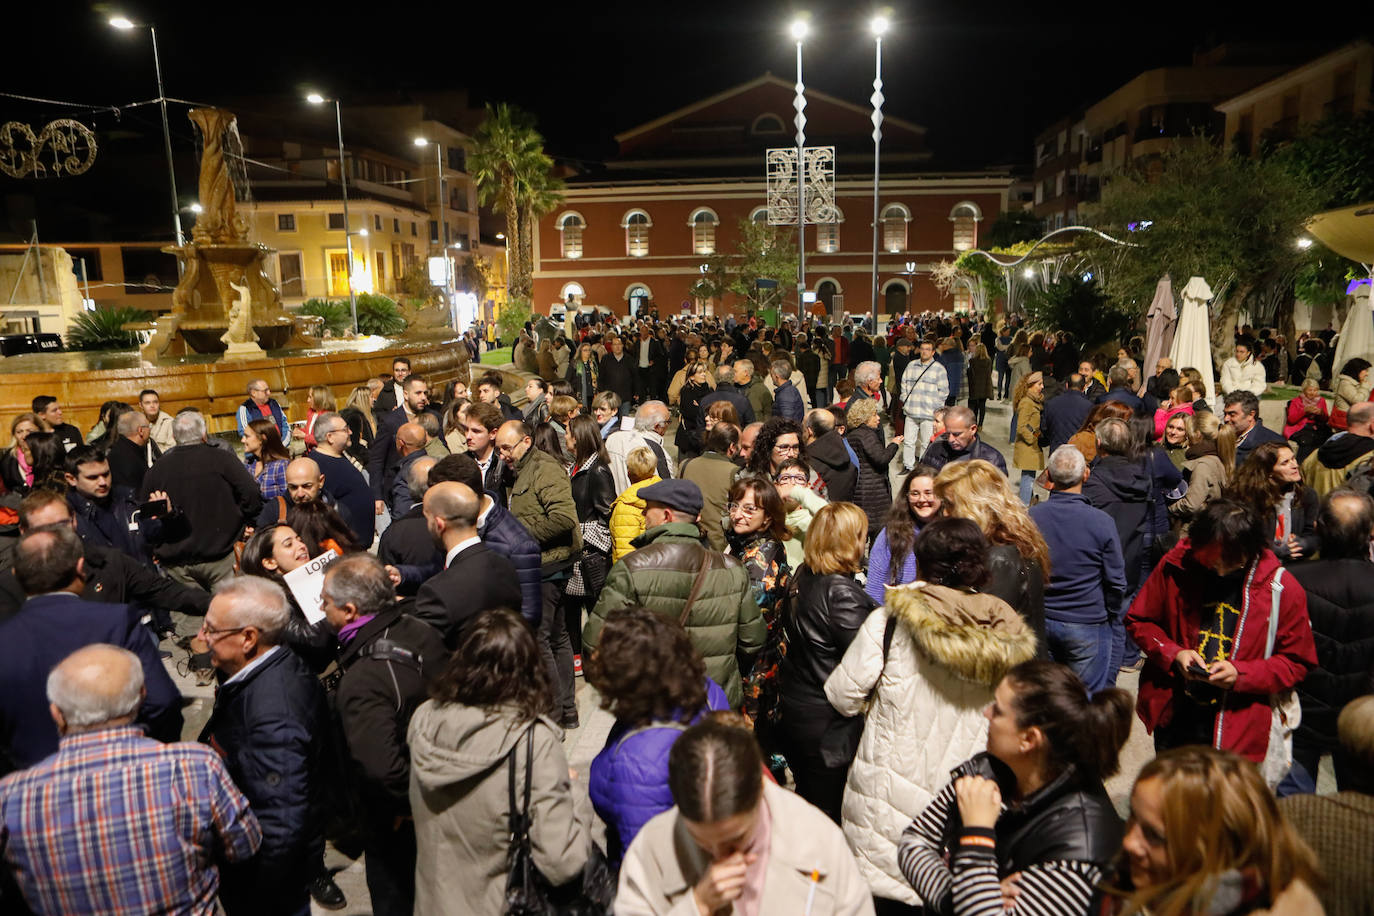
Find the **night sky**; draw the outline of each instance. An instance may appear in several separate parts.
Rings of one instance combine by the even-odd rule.
[[[785,28],[795,9],[810,10],[814,29],[805,51],[806,85],[866,106],[874,57],[866,4],[828,0],[797,4],[775,2],[489,3],[154,2],[142,0],[131,4],[21,3],[7,6],[1,91],[96,104],[122,104],[156,95],[147,32],[115,32],[105,22],[114,11],[158,26],[167,96],[214,103],[230,96],[264,93],[300,94],[308,86],[342,96],[467,87],[476,103],[507,99],[535,113],[551,153],[567,159],[601,159],[614,153],[614,134],[769,70],[791,80],[795,55]],[[1033,133],[1060,115],[1106,94],[1146,68],[1189,63],[1193,49],[1228,39],[1287,44],[1297,62],[1312,56],[1296,42],[1333,46],[1356,37],[1368,14],[1359,3],[1283,6],[1283,16],[1259,13],[1272,3],[985,3],[921,0],[891,4],[893,27],[884,44],[885,111],[925,125],[937,167],[971,168],[1028,162]],[[63,111],[0,98],[0,118],[40,124]],[[96,116],[96,127],[157,128],[155,109],[126,112],[119,126],[108,116]],[[193,142],[183,111],[173,110],[174,145],[189,150]],[[218,54],[205,35],[224,28],[229,40]],[[0,176],[0,206],[11,180]],[[1320,19],[1292,19],[1319,9]]]

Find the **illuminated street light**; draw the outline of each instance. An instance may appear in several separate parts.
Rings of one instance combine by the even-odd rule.
[[[1298,239],[1296,244],[1299,249],[1305,250],[1311,247],[1313,243],[1312,239],[1305,237]]]
[[[799,17],[792,22],[790,26],[790,34],[795,41],[800,42],[804,40],[809,34],[809,21],[804,17]]]
[[[445,264],[445,294],[449,301],[451,318],[452,317],[453,285],[449,254],[448,229],[444,207],[444,176],[442,143],[434,141],[436,152],[436,177],[437,191],[435,221],[436,242],[440,245]],[[428,147],[431,142],[427,137],[418,136],[413,139],[415,147]]]
[[[870,29],[873,35],[877,38],[883,37],[891,24],[886,15],[878,15],[871,20]]]
[[[869,316],[873,331],[878,330],[876,317],[879,289],[878,265],[879,247],[880,143],[882,134],[881,127],[883,121],[882,106],[885,100],[881,75],[882,49],[882,40],[890,24],[887,16],[880,13],[871,20],[870,29],[875,39],[875,77],[872,84],[873,92],[870,98],[873,108],[871,119],[873,126],[872,136],[874,143],[873,182],[872,256],[871,269],[871,296]]]
[[[116,29],[125,30],[130,30],[136,27],[132,21],[122,16],[116,16],[109,19],[108,24]]]
[[[155,26],[147,25],[150,34],[153,52],[158,95],[157,100],[160,106],[165,149],[171,194],[173,223],[176,242],[178,247],[184,246],[185,241],[180,218],[179,198],[177,193],[165,95],[160,65],[160,59]],[[139,24],[121,15],[115,15],[108,20],[108,25],[118,30],[127,31],[139,28]],[[178,258],[178,270],[180,271],[182,262]]]
[[[196,202],[191,204],[188,208],[190,211],[196,214],[199,214],[203,212],[203,208],[200,203]]]
[[[805,137],[804,128],[806,124],[804,86],[802,78],[803,42],[809,32],[809,16],[803,13],[793,20],[790,27],[790,33],[796,45],[796,94],[794,99],[797,157],[796,169],[798,268],[797,284],[798,302],[798,319],[803,315],[803,300],[806,289],[805,274],[805,187],[807,171],[805,152]]]
[[[332,101],[335,109],[340,179],[343,209],[347,264],[346,275],[349,294],[353,335],[357,335],[359,329],[357,316],[356,295],[353,282],[354,259],[351,241],[352,237],[348,204],[347,179],[341,121],[341,109],[338,99],[327,99],[316,91],[306,95],[306,102],[317,105]]]

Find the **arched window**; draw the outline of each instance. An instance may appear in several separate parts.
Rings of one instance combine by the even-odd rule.
[[[823,304],[827,312],[833,312],[833,307],[834,297],[840,293],[840,289],[836,281],[827,278],[822,280],[817,284],[816,289],[817,300]]]
[[[767,224],[768,220],[768,210],[766,206],[760,206],[752,210],[749,217],[752,222],[761,223]]]
[[[580,214],[574,211],[570,211],[559,216],[557,224],[561,237],[560,251],[562,257],[572,259],[580,258],[583,253],[583,230],[585,226],[585,222]]]
[[[969,201],[965,201],[958,204],[951,210],[949,218],[953,225],[953,247],[955,251],[969,251],[977,246],[977,224],[982,218],[981,210],[977,205]]]
[[[821,223],[816,226],[816,250],[820,253],[834,253],[840,251],[840,243],[839,228],[844,219],[843,214],[837,206],[832,208],[834,218],[832,222]]]
[[[772,135],[784,133],[786,128],[781,117],[772,113],[764,113],[755,119],[751,127],[751,133],[758,135]]]
[[[705,255],[713,254],[716,249],[716,230],[719,220],[715,212],[709,208],[703,208],[693,211],[689,219],[689,225],[692,230],[693,248],[694,254]]]
[[[575,303],[580,303],[585,296],[585,290],[578,282],[570,282],[565,284],[560,292],[560,300],[566,302],[570,296],[573,297]]]
[[[885,309],[888,314],[897,314],[905,312],[908,308],[909,294],[909,289],[906,281],[899,279],[891,279],[884,285],[883,292]]]
[[[652,300],[652,294],[650,288],[645,284],[636,282],[629,285],[625,292],[625,298],[628,304],[630,316],[639,315],[641,309],[645,309]]]
[[[645,211],[637,209],[627,212],[622,221],[622,226],[626,232],[626,247],[628,256],[637,257],[647,256],[649,251],[649,231],[652,225],[649,215]]]
[[[911,220],[910,211],[903,205],[894,203],[886,206],[882,212],[883,245],[884,249],[890,252],[899,252],[907,249],[907,225]]]

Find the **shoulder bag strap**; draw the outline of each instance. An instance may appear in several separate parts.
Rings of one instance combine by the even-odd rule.
[[[685,604],[680,615],[679,624],[684,627],[690,615],[691,610],[704,584],[709,564],[709,556],[705,547],[699,547],[700,553],[700,566]]]
[[[1281,566],[1271,580],[1270,586],[1271,590],[1271,611],[1268,626],[1265,654],[1266,659],[1272,656],[1276,641],[1283,583],[1282,582],[1283,569]]]
[[[937,363],[933,357],[931,363],[926,366],[907,390],[900,396],[900,404],[904,407],[905,402],[914,390],[920,383],[926,373]]]

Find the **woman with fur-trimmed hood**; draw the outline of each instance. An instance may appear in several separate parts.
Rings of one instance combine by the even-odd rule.
[[[1005,600],[976,591],[987,580],[986,541],[978,525],[966,519],[942,518],[927,524],[915,543],[920,582],[886,589],[886,603],[869,616],[824,687],[830,703],[840,714],[866,717],[856,756],[850,769],[842,803],[842,828],[874,896],[920,906],[921,901],[897,864],[897,845],[903,831],[948,781],[951,770],[984,748],[987,722],[981,711],[992,700],[995,686],[1011,667],[1036,656],[1036,635]]]

